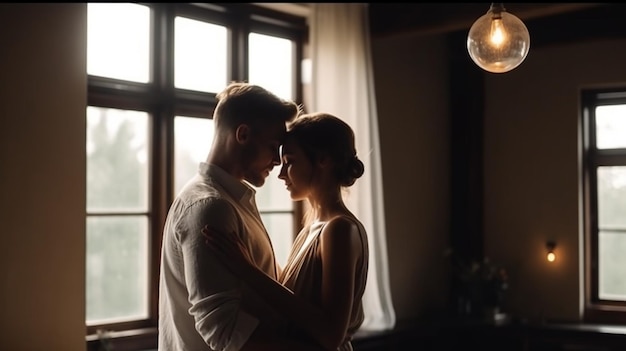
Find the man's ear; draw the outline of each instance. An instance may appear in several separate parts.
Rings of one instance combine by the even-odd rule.
[[[246,124],[240,124],[237,128],[235,132],[236,139],[238,143],[242,144],[246,144],[250,137],[250,129],[248,125]]]

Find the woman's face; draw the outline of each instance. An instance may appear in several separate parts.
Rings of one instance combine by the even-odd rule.
[[[281,158],[282,164],[278,178],[284,180],[287,189],[290,193],[292,200],[302,200],[307,198],[311,192],[311,186],[313,175],[313,165],[300,146],[294,141],[288,137],[282,147],[282,154]]]

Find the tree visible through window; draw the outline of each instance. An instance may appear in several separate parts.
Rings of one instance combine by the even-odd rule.
[[[145,319],[149,316],[147,288],[148,274],[147,244],[148,238],[148,166],[146,157],[147,149],[148,122],[147,113],[90,107],[87,111],[87,242],[87,293],[86,313],[88,323],[96,323],[111,320]]]

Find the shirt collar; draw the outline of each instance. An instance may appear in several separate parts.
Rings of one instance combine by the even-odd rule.
[[[253,203],[253,200],[256,193],[256,190],[245,182],[237,179],[217,165],[204,162],[201,162],[199,166],[199,173],[206,177],[211,177],[217,180],[219,184],[223,186],[227,192],[231,194],[231,196],[241,202],[245,200]]]

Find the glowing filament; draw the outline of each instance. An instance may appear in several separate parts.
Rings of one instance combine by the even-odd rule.
[[[493,19],[491,23],[490,32],[490,38],[489,36],[490,41],[494,46],[499,47],[505,42],[507,35],[502,23],[502,19],[498,17]]]

